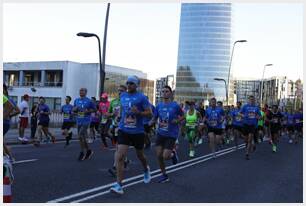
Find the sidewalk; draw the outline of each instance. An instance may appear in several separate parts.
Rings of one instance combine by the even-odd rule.
[[[20,144],[22,143],[18,140],[19,134],[18,129],[14,128],[16,129],[10,129],[5,136],[5,138],[4,138],[7,144],[10,145]],[[49,128],[49,130],[55,137],[57,141],[62,141],[66,139],[62,136],[61,128]],[[28,127],[25,131],[25,136],[29,139],[30,139],[31,133],[31,129],[29,128]],[[76,128],[72,128],[73,133],[74,137],[76,133],[77,135],[77,130]],[[43,138],[45,137],[43,133]]]

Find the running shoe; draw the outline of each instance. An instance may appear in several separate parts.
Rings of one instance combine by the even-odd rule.
[[[203,139],[201,137],[198,142],[199,145],[203,143]]]
[[[275,153],[277,149],[276,145],[273,144],[272,147],[272,151]]]
[[[146,184],[150,182],[151,180],[150,168],[151,167],[147,166],[147,171],[144,172],[144,183],[146,183]]]
[[[290,138],[289,143],[292,144],[293,142],[292,138],[291,140]]]
[[[94,152],[93,151],[89,149],[90,150],[87,150],[86,154],[84,159],[90,159]]]
[[[250,160],[249,155],[250,154],[246,154],[245,158],[247,159],[245,160]]]
[[[51,140],[54,145],[56,141],[56,138],[53,136]]]
[[[189,157],[194,157],[195,155],[195,151],[194,150],[190,150],[189,155]]]
[[[23,137],[18,137],[19,142],[20,141],[23,141]]]
[[[122,194],[120,195],[124,194],[124,192],[121,185],[119,183],[115,183],[110,189],[110,191],[117,194]]]
[[[230,141],[227,137],[226,142],[227,146],[230,142]]]
[[[173,150],[172,152],[173,154],[172,159],[171,157],[173,165],[177,164],[178,160],[178,156],[176,151]]]
[[[83,152],[80,152],[78,159],[78,161],[83,161],[85,158],[85,156]]]
[[[109,169],[108,168],[108,172],[115,178],[116,178],[116,168],[114,167]]]
[[[40,142],[38,141],[34,141],[33,145],[36,147],[39,147],[40,146]]]
[[[124,161],[124,168],[125,170],[130,162],[130,160],[126,159]]]
[[[163,175],[159,177],[161,178],[159,178],[158,183],[164,183],[169,181],[170,180],[167,174],[161,174]]]

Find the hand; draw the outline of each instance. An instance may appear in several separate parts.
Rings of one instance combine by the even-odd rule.
[[[131,111],[137,115],[139,115],[141,112],[136,108],[138,107],[134,106],[131,108]]]

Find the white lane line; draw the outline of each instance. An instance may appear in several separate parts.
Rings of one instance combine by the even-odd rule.
[[[77,193],[60,198],[48,201],[47,203],[53,203],[60,202],[77,197],[101,190],[102,190],[111,186],[116,182],[114,182],[101,186],[87,190]],[[210,152],[209,154],[192,159],[182,162],[179,163],[175,165],[173,165],[166,167],[167,170],[172,168],[187,164],[187,163],[195,161],[202,159],[206,157],[212,156],[212,154]],[[143,176],[143,174],[141,174],[124,180],[123,181],[122,183],[124,183],[135,180],[135,179],[142,178]],[[216,154],[222,153],[223,152],[228,151],[235,148],[236,147],[233,147],[218,151],[217,150]],[[151,171],[151,174],[160,172],[160,169],[156,169],[158,170]],[[246,145],[244,144],[242,144],[238,147]]]
[[[39,160],[37,159],[30,159],[28,160],[22,160],[13,162],[13,164],[18,164],[28,162],[33,162]]]
[[[168,174],[172,173],[176,171],[181,170],[185,168],[187,168],[200,163],[207,161],[211,159],[213,159],[213,157],[209,157],[204,159],[203,159],[199,161],[185,165],[186,166],[179,167],[172,170],[167,171]],[[92,199],[96,197],[105,195],[106,194],[110,193],[110,191],[108,190],[103,192],[102,192],[80,199],[72,201],[71,203],[78,203],[83,202],[87,200]],[[130,183],[126,185],[122,186],[122,188],[124,188],[135,185],[136,184],[143,183],[143,180],[138,180],[138,181]],[[225,152],[217,155],[217,157],[220,156],[222,156],[226,154],[230,153],[237,150],[233,149],[232,149],[230,150]],[[157,177],[161,175],[159,174],[155,174],[157,175],[154,175],[150,178],[152,179]],[[237,148],[240,149],[245,148],[245,146],[241,146],[243,147]]]

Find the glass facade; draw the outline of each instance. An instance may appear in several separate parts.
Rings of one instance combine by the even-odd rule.
[[[176,82],[175,99],[180,102],[191,100],[201,101],[214,96],[219,100],[224,101],[226,98],[225,85],[223,81],[217,81],[213,78],[221,78],[227,81],[230,57],[231,41],[232,8],[231,4],[211,3],[186,3],[181,6],[180,30],[179,37],[178,60],[176,78]]]

